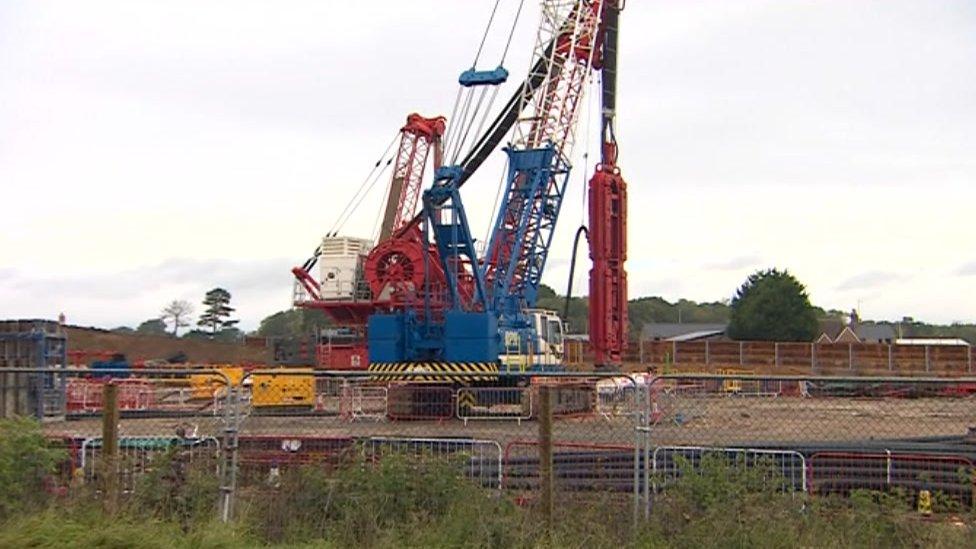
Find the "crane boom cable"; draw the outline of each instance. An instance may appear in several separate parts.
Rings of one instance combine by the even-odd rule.
[[[459,104],[463,88],[459,86],[452,110],[451,116],[447,120],[448,125],[442,140],[445,153],[449,150],[449,146],[450,140],[453,136],[453,124],[454,118],[457,113],[457,109]]]
[[[482,104],[486,95],[487,87],[482,86],[476,103],[473,110],[470,113],[470,120],[464,121],[464,131],[458,142],[451,158],[451,163],[455,164],[474,124],[476,118],[481,109]]]
[[[368,194],[370,190],[374,187],[376,182],[382,177],[393,162],[393,157],[391,156],[383,166],[382,170],[377,173],[366,189],[364,193],[361,194],[359,198],[350,210],[347,215],[338,225],[336,232],[340,231],[348,220],[352,217],[356,210]]]
[[[364,179],[350,200],[343,209],[328,232],[328,234],[332,234],[341,228],[339,221],[347,214],[350,208],[357,198],[363,191],[367,184],[373,176],[376,169],[380,167],[384,159],[390,151],[399,136],[399,131],[392,139],[380,157],[376,162],[370,171]]]
[[[483,111],[482,116],[477,128],[474,133],[476,135],[481,135],[482,131],[496,99],[500,88],[496,86],[493,88],[491,96],[486,107]],[[466,156],[470,155],[477,143],[473,141],[470,149],[467,151]]]
[[[472,63],[472,68],[475,68],[478,62],[492,25],[500,2],[500,0],[496,0],[484,32],[480,44],[473,62]]]
[[[500,65],[503,65],[510,47],[522,10],[524,4],[524,0],[520,0],[518,8],[511,28],[509,34],[501,59]]]
[[[472,89],[468,88],[464,94],[463,105],[459,116],[455,120],[450,122],[453,130],[451,133],[451,141],[447,143],[445,147],[446,157],[450,159],[453,155],[453,151],[456,146],[459,136],[463,132],[464,124],[464,120],[467,118],[473,95]]]

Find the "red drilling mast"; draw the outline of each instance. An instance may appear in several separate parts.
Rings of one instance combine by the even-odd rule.
[[[627,342],[627,274],[624,266],[627,252],[626,218],[627,214],[626,184],[616,163],[618,150],[614,130],[616,94],[617,50],[619,14],[623,6],[623,0],[607,0],[603,18],[602,99],[601,134],[602,138],[601,161],[589,183],[589,240],[592,265],[589,284],[589,337],[597,368],[619,368]]]

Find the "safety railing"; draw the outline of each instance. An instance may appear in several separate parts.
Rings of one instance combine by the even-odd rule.
[[[99,476],[105,474],[115,474],[118,478],[118,484],[123,493],[136,490],[140,479],[153,472],[165,469],[164,475],[178,471],[183,471],[191,465],[202,465],[211,469],[215,474],[219,473],[220,444],[217,438],[188,436],[184,438],[172,437],[123,437],[118,440],[118,454],[113,461],[112,471],[106,471],[101,463],[102,445],[102,438],[98,437],[89,438],[82,442],[78,457],[79,461],[75,478],[81,478],[84,482],[98,484]]]
[[[385,451],[400,454],[447,459],[449,460],[458,459],[463,476],[477,482],[482,486],[497,489],[501,487],[502,479],[502,449],[498,442],[493,440],[391,437],[390,437],[370,437],[363,442],[364,455],[372,459],[380,459]]]
[[[833,451],[816,452],[810,456],[810,480],[812,492],[822,495],[838,494],[848,495],[855,490],[887,491],[900,490],[914,498],[923,490],[943,495],[954,503],[967,508],[973,508],[976,483],[974,464],[969,456],[895,451],[885,449],[879,452]]]
[[[431,385],[393,385],[388,388],[387,412],[389,419],[395,421],[441,421],[453,419],[455,415],[455,392],[452,387]]]
[[[343,386],[340,403],[340,417],[351,421],[362,420],[369,420],[378,421],[385,420],[389,414],[389,395],[386,387],[348,385]]]
[[[635,457],[634,447],[628,445],[553,441],[553,469],[557,490],[576,491],[580,490],[630,492],[634,487],[634,471]],[[502,485],[505,489],[525,491],[539,490],[540,482],[539,440],[514,440],[505,446]]]
[[[749,448],[728,448],[677,446],[659,446],[652,449],[648,459],[649,467],[644,468],[646,476],[644,486],[653,491],[663,490],[670,483],[686,472],[700,472],[702,463],[710,456],[724,458],[724,465],[747,469],[751,468],[762,469],[764,473],[773,473],[768,480],[776,484],[775,488],[785,492],[808,492],[808,473],[807,460],[801,452],[790,450],[776,450]]]
[[[532,391],[525,387],[482,387],[478,388],[466,387],[458,390],[456,396],[456,416],[466,424],[470,420],[513,420],[517,422],[527,421],[532,418],[533,410],[533,402]]]

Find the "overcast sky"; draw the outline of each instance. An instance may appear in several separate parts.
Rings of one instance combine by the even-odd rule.
[[[458,73],[469,67],[492,5],[489,0],[328,2],[167,1],[59,2],[0,0],[0,317],[55,317],[63,311],[71,323],[105,326],[132,325],[156,315],[169,299],[200,301],[205,290],[220,285],[232,292],[244,329],[290,304],[291,266],[306,260],[410,112],[450,115]],[[630,0],[622,18],[619,91],[620,164],[630,186],[630,294],[701,300],[726,300],[750,272],[768,266],[787,268],[806,284],[814,304],[847,310],[859,306],[867,318],[896,319],[906,315],[937,322],[976,321],[976,6],[972,0]],[[545,282],[564,290],[572,235],[582,219],[582,189],[593,168],[582,153],[596,150],[597,104],[591,100],[582,111],[575,167]],[[462,190],[473,224],[484,233],[502,166],[500,153]],[[539,7],[528,0],[506,63],[513,76],[505,97],[526,72]],[[369,236],[375,226],[384,180],[343,228],[346,234]],[[495,64],[518,0],[501,0],[499,24],[488,41],[484,58]]]

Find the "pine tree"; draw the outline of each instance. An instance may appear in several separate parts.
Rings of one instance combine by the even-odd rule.
[[[227,290],[220,288],[214,288],[206,293],[203,302],[205,308],[198,321],[197,325],[210,330],[211,338],[222,330],[233,327],[240,321],[235,319],[233,320],[228,317],[236,310],[229,306],[231,295]]]

